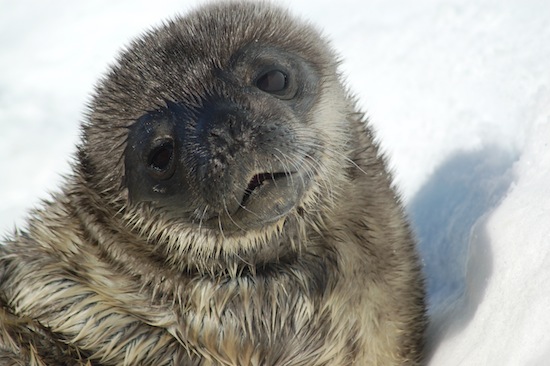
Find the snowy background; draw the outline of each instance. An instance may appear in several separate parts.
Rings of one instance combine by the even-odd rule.
[[[417,232],[428,281],[432,322],[429,338],[430,365],[550,365],[550,2],[545,0],[431,0],[285,1],[281,2],[322,28],[344,60],[341,70],[369,116],[388,155]],[[0,232],[5,233],[24,222],[25,212],[59,185],[78,138],[78,125],[95,82],[113,60],[118,50],[141,31],[176,13],[184,12],[196,5],[197,1],[60,1],[0,0]]]

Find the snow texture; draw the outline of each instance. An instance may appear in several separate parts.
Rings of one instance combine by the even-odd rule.
[[[366,1],[288,0],[281,3],[322,29],[342,57],[342,73],[368,115],[389,158],[416,232],[427,278],[431,321],[429,336],[430,365],[550,365],[550,2],[543,0],[370,0]],[[26,212],[58,187],[69,167],[90,92],[120,49],[141,32],[175,14],[189,11],[198,1],[157,0],[153,2],[120,1],[54,2],[0,0],[0,182],[0,232],[5,233],[24,225]]]

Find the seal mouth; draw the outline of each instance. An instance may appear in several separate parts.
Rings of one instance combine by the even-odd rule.
[[[273,172],[275,173],[267,172],[262,172],[264,173],[255,174],[250,180],[244,193],[240,206],[243,208],[245,208],[252,195],[263,187],[272,184],[277,184],[277,181],[280,181],[284,179],[287,179],[294,173],[290,172]]]

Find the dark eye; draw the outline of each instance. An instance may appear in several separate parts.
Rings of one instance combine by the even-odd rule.
[[[155,147],[151,151],[148,158],[148,165],[152,174],[160,179],[168,179],[172,175],[173,171],[174,163],[173,164],[174,156],[174,145],[172,140],[166,140],[161,142]]]
[[[286,90],[288,84],[287,75],[283,72],[279,70],[272,70],[265,73],[259,77],[256,81],[256,86],[261,90],[270,93],[279,93]]]

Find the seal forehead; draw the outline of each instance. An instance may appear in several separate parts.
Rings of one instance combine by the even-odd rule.
[[[179,17],[168,23],[168,27],[173,38],[180,38],[193,43],[199,55],[206,50],[206,57],[213,51],[215,58],[222,59],[230,55],[241,47],[252,42],[257,42],[268,45],[283,47],[290,51],[300,52],[311,48],[311,41],[319,37],[311,26],[298,20],[283,9],[268,6],[264,3],[243,2],[216,3],[183,17]],[[312,34],[315,37],[307,37]]]
[[[152,30],[133,42],[127,51],[120,56],[118,63],[99,88],[97,103],[102,105],[102,94],[109,95],[108,104],[117,103],[127,106],[128,112],[134,112],[129,118],[138,118],[140,113],[163,106],[166,100],[186,100],[190,103],[205,86],[210,87],[214,80],[213,70],[226,68],[231,59],[249,45],[282,49],[308,59],[319,65],[328,64],[326,47],[316,31],[307,24],[298,22],[283,10],[253,3],[234,3],[213,4],[182,17],[176,17],[158,28]]]

